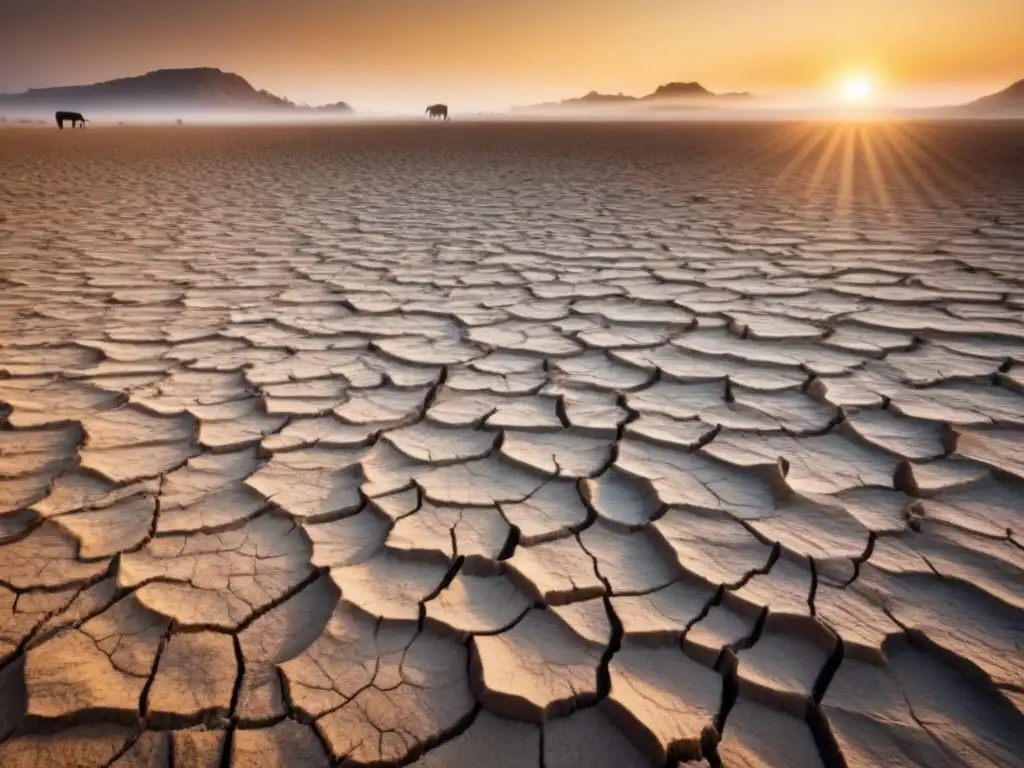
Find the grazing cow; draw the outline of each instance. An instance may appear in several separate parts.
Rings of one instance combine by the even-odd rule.
[[[441,104],[436,104],[427,107],[425,111],[429,116],[431,120],[438,116],[444,121],[448,121],[448,109],[447,105]]]
[[[55,117],[59,129],[63,130],[63,125],[65,121],[71,121],[71,128],[80,127],[84,129],[86,121],[82,113],[62,111],[57,111]]]

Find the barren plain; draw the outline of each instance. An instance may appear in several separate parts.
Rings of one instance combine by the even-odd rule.
[[[686,763],[714,768],[1001,768],[1024,765],[1024,139],[1018,124],[793,125],[423,124],[336,127],[8,129],[0,132],[0,759],[2,768],[408,765],[436,768],[638,768]]]

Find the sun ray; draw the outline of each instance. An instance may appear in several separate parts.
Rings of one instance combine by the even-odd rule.
[[[910,155],[909,146],[912,142],[904,134],[897,132],[894,125],[892,130],[886,133],[885,138],[892,163],[902,171],[905,180],[912,188],[912,195],[918,202],[926,203],[928,207],[935,209],[942,208],[947,201],[941,190],[937,189],[932,180],[921,168],[919,164]]]
[[[902,220],[906,218],[906,212],[919,209],[923,206],[930,205],[927,199],[898,158],[893,137],[893,126],[888,124],[880,127],[875,135],[877,140],[874,145],[883,174],[889,181],[890,194],[894,200],[897,217]]]
[[[976,170],[949,152],[938,149],[928,136],[926,127],[916,124],[913,129],[896,123],[894,130],[908,137],[912,150],[921,160],[925,167],[930,168],[938,181],[961,197],[971,188],[976,188],[979,184],[980,180]]]
[[[815,151],[829,136],[829,129],[815,124],[807,124],[808,129],[804,136],[803,146],[797,154],[793,157],[776,177],[777,186],[782,186],[794,172],[801,170],[810,157]]]
[[[842,154],[840,162],[836,205],[839,216],[844,223],[848,223],[853,219],[855,203],[856,165],[856,133],[860,126],[856,125],[845,125],[840,128],[842,139]]]
[[[929,198],[932,207],[938,210],[960,209],[960,195],[956,187],[945,174],[936,172],[927,155],[923,155],[917,143],[915,132],[909,131],[902,126],[894,124],[894,146],[897,156],[924,190],[924,194]]]
[[[733,151],[730,156],[730,162],[744,165],[752,161],[771,163],[775,158],[787,156],[794,148],[802,142],[810,127],[806,124],[780,124],[776,126],[766,126],[757,140],[747,143]]]
[[[890,220],[896,217],[891,195],[888,186],[889,182],[886,171],[879,159],[876,144],[879,132],[886,130],[886,126],[860,126],[858,137],[869,181],[868,185],[880,210]]]
[[[842,140],[841,126],[837,125],[829,129],[830,138],[827,145],[820,156],[809,181],[806,196],[807,200],[814,203],[822,202],[819,191],[837,154],[838,148]]]

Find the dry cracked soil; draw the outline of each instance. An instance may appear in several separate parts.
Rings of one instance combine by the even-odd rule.
[[[1024,137],[1018,125],[422,124],[308,128],[7,130],[0,133],[0,758],[2,768],[218,768],[407,765],[436,768],[637,768],[690,764],[714,768],[1007,768],[1024,765]]]

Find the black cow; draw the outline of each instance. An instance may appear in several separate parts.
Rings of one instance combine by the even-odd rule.
[[[65,111],[58,111],[55,115],[56,121],[59,129],[63,130],[63,125],[65,121],[71,121],[71,128],[80,127],[84,129],[86,121],[82,113]]]
[[[427,107],[425,111],[431,119],[439,117],[446,122],[448,119],[448,109],[447,105],[441,104],[436,104]]]

